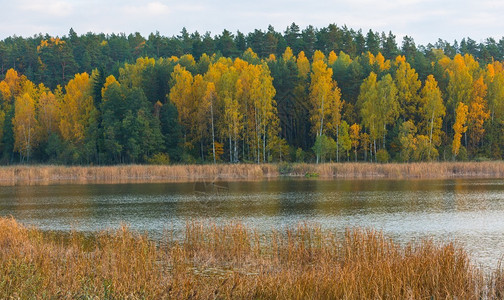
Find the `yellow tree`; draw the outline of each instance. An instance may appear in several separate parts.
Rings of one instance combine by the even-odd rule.
[[[194,71],[196,66],[196,62],[192,54],[184,54],[179,58],[177,62],[182,66],[189,70]]]
[[[241,81],[238,77],[240,72],[244,72],[249,65],[245,60],[237,59],[233,62],[227,59],[220,59],[215,63],[211,64],[204,76],[205,80],[208,82],[205,96],[205,100],[210,106],[210,119],[213,113],[214,125],[214,129],[220,137],[229,141],[229,162],[238,162],[238,140],[242,135],[244,128],[244,104],[239,102],[238,99],[241,95],[243,87]],[[212,153],[215,151],[216,160],[224,144],[217,142],[213,142]]]
[[[216,110],[221,118],[216,118],[217,122],[216,130],[222,138],[229,140],[229,162],[238,162],[238,140],[241,136],[244,128],[244,112],[238,100],[238,95],[242,89],[240,81],[238,78],[239,72],[237,68],[242,72],[249,64],[241,59],[236,59],[233,65],[228,65],[228,62],[220,61],[210,66],[209,71],[204,75],[209,82],[214,84],[217,98],[216,101],[216,106],[221,108]],[[220,142],[214,145],[219,146]],[[218,147],[215,148],[217,153]]]
[[[140,87],[143,79],[143,72],[150,66],[154,66],[156,61],[152,58],[145,57],[145,58],[141,57],[137,59],[135,64],[130,64],[126,63],[123,68],[119,68],[119,79],[121,83],[127,87]]]
[[[334,51],[331,51],[328,56],[328,65],[330,65],[330,66],[334,64],[338,58],[338,57]]]
[[[187,136],[191,129],[191,125],[194,118],[194,107],[192,102],[193,90],[193,78],[190,72],[189,72],[183,67],[176,65],[171,76],[174,83],[170,91],[169,97],[176,107],[177,108],[179,121],[184,130],[184,142],[186,147],[191,148],[194,146],[187,140]]]
[[[375,56],[371,53],[368,50],[367,54],[367,58],[370,65],[374,65],[377,66],[379,73],[390,69],[391,65],[389,60],[386,60],[384,56],[380,53],[379,53]]]
[[[252,64],[259,64],[261,61],[257,54],[250,48],[248,48],[243,54],[242,56],[243,60],[241,61],[246,62]]]
[[[492,123],[494,119],[500,120],[504,118],[504,101],[501,100],[504,99],[504,72],[495,72],[496,67],[494,66],[497,62],[492,63],[494,64],[489,64],[486,79],[486,83],[488,87],[487,94],[488,104],[491,116]]]
[[[282,56],[282,57],[284,61],[288,61],[292,59],[295,59],[293,55],[292,49],[289,47],[287,47],[284,52]]]
[[[377,154],[376,140],[379,138],[383,138],[383,148],[385,148],[386,125],[394,123],[399,113],[399,104],[397,98],[397,89],[390,74],[385,75],[380,81],[376,82],[377,76],[374,72],[371,72],[361,85],[357,102],[357,106],[360,111],[363,123],[369,131],[370,137],[373,142],[374,153]]]
[[[485,83],[488,87],[487,92],[487,100],[490,113],[490,118],[492,123],[496,119],[500,122],[504,117],[504,101],[501,100],[504,99],[504,65],[498,61],[494,61],[493,63],[487,65],[487,67],[485,79]]]
[[[479,64],[474,58],[471,54],[468,54],[466,53],[463,58],[466,66],[467,67],[470,74],[473,78],[473,79],[478,78],[478,75],[480,72]]]
[[[361,126],[358,124],[354,123],[354,124],[350,126],[350,136],[351,144],[354,149],[354,156],[356,162],[357,160],[357,151],[359,144],[360,140],[360,136]]]
[[[487,94],[487,86],[483,81],[483,77],[481,77],[474,82],[472,95],[471,100],[469,104],[467,120],[468,125],[469,139],[471,147],[474,150],[477,145],[482,138],[484,134],[485,130],[483,125],[485,121],[489,119],[490,115],[488,111],[487,104],[485,98]]]
[[[252,126],[249,127],[249,130],[253,128],[254,138],[249,141],[256,151],[256,160],[259,164],[260,161],[266,162],[267,158],[266,151],[269,147],[268,144],[279,131],[279,124],[276,107],[276,101],[273,99],[277,91],[273,88],[273,79],[270,74],[269,67],[265,64],[255,66],[250,64],[246,72],[242,74],[243,91],[239,97],[248,99],[250,105],[248,109],[249,115],[247,118]],[[248,103],[245,100],[244,104]]]
[[[391,60],[386,60],[384,56],[383,56],[380,51],[376,56],[375,58],[375,62],[379,67],[380,71],[384,71],[389,70],[391,66],[390,61]]]
[[[332,69],[328,67],[322,59],[319,59],[312,64],[312,68],[310,89],[310,93],[309,97],[311,106],[310,115],[310,120],[312,124],[312,131],[317,138],[328,132],[333,133],[336,138],[336,157],[339,162],[339,148],[340,142],[339,137],[341,121],[341,110],[344,102],[341,99],[341,92],[337,84],[332,78]]]
[[[15,104],[15,115],[12,121],[14,132],[14,136],[15,140],[14,145],[14,150],[19,152],[22,158],[26,158],[26,161],[29,162],[31,152],[38,142],[38,138],[37,134],[38,130],[38,123],[36,118],[35,105],[34,99],[27,93],[22,96],[16,97]]]
[[[239,135],[243,128],[243,122],[242,124],[243,115],[240,111],[240,105],[238,102],[237,98],[232,97],[229,93],[223,99],[224,108],[224,112],[222,118],[222,123],[225,125],[221,127],[221,133],[228,136],[229,142],[229,148],[230,162],[238,162],[238,152],[237,148]],[[234,146],[232,145],[234,140]]]
[[[367,161],[367,154],[370,149],[371,151],[371,146],[370,148],[371,143],[370,136],[365,132],[363,132],[360,137],[360,143],[364,153],[364,161]]]
[[[298,55],[296,63],[297,63],[299,75],[301,78],[305,79],[307,78],[309,73],[310,73],[310,64],[308,60],[303,51],[301,51]]]
[[[314,62],[321,61],[325,62],[326,58],[324,54],[319,50],[316,50],[314,53],[312,61],[312,63]]]
[[[395,85],[391,75],[387,73],[377,84],[378,98],[379,102],[378,106],[379,106],[378,112],[379,114],[378,118],[380,126],[379,128],[383,127],[383,149],[385,149],[385,137],[387,132],[386,125],[393,124],[399,115],[399,104],[397,98],[397,89]]]
[[[58,100],[55,94],[50,91],[44,91],[40,96],[38,103],[38,114],[37,119],[40,125],[40,141],[45,141],[53,133],[57,133],[59,129],[59,105]]]
[[[409,162],[417,146],[417,139],[416,135],[417,129],[412,120],[409,120],[404,122],[400,125],[398,137],[401,146],[400,157],[403,162]]]
[[[312,63],[312,68],[310,88],[310,93],[309,97],[311,106],[310,113],[310,120],[312,124],[312,131],[316,137],[322,136],[326,131],[328,127],[327,124],[324,124],[324,120],[331,114],[331,102],[330,98],[332,97],[332,69],[328,68],[326,64],[321,60]],[[319,159],[319,155],[317,155],[317,164]]]
[[[4,81],[1,81],[0,84],[0,94],[2,98],[2,103],[5,107],[5,104],[9,104],[11,102],[12,98],[12,96],[9,85]]]
[[[262,122],[263,148],[263,158],[265,162],[268,158],[266,152],[267,149],[272,149],[274,142],[280,146],[284,141],[277,139],[280,132],[280,122],[277,111],[277,104],[274,98],[276,94],[276,91],[273,85],[273,79],[267,64],[263,63],[260,69],[261,74],[259,83],[261,99],[260,104],[259,111],[262,115]]]
[[[449,80],[447,88],[448,97],[447,102],[447,107],[450,111],[455,109],[459,102],[461,102],[467,105],[471,97],[472,92],[473,80],[469,69],[463,57],[459,54],[457,54],[452,61],[448,64],[446,72],[448,76]]]
[[[10,111],[14,96],[14,90],[11,90],[11,88],[17,88],[18,93],[20,89],[19,83],[19,81],[16,70],[10,69],[7,72],[5,79],[0,82],[0,94],[1,98],[0,105],[0,141],[3,137],[4,123],[5,123],[6,113]]]
[[[7,85],[9,88],[9,93],[11,97],[15,97],[20,96],[21,91],[22,81],[24,81],[24,76],[19,76],[17,72],[13,69],[9,69],[6,73],[4,81]],[[8,99],[3,99],[6,100]]]
[[[372,71],[369,76],[364,80],[360,87],[360,91],[357,102],[357,106],[360,112],[361,117],[364,125],[369,131],[369,138],[372,143],[370,154],[374,153],[373,152],[373,147],[376,154],[376,139],[379,138],[381,133],[380,130],[382,126],[380,125],[379,112],[380,108],[379,106],[377,82],[377,75]],[[372,161],[372,155],[371,158]]]
[[[329,98],[331,97],[332,83],[332,69],[328,68],[324,62],[319,60],[313,63],[312,68],[309,100],[310,98],[311,108],[310,118],[312,125],[312,131],[317,136],[324,134],[327,128],[327,124],[324,124],[324,119],[332,113],[330,112],[331,104]]]
[[[191,135],[191,140],[196,143],[199,139],[202,159],[204,159],[204,147],[208,142],[210,134],[212,138],[212,154],[215,163],[216,160],[214,147],[213,120],[213,103],[216,97],[215,85],[204,80],[203,75],[197,74],[193,80],[192,94],[189,105],[194,108],[193,112],[194,116],[190,121]]]
[[[490,151],[493,157],[497,158],[501,158],[502,140],[502,126],[504,118],[504,100],[504,75],[502,63],[495,61],[492,63],[487,65],[487,69],[485,79],[488,88],[487,91],[487,99],[490,116],[490,125],[487,133]]]
[[[117,84],[120,85],[120,84],[113,75],[109,75],[106,79],[101,90],[101,94],[102,98],[103,98],[106,91],[109,86],[113,84]]]
[[[422,123],[423,127],[422,134],[429,134],[429,157],[431,157],[430,148],[431,150],[433,144],[438,147],[441,142],[441,136],[442,118],[445,114],[445,106],[444,108],[441,92],[433,75],[429,75],[426,80],[424,87],[421,92],[421,103],[420,112],[423,121]]]
[[[394,79],[398,92],[398,97],[400,108],[400,113],[404,118],[406,120],[416,120],[418,113],[419,98],[418,92],[421,86],[421,83],[418,79],[418,75],[415,69],[411,68],[410,64],[406,62],[405,56],[397,56],[396,61],[397,69],[394,75]]]
[[[461,145],[461,140],[462,134],[466,132],[467,128],[466,123],[468,111],[468,106],[461,102],[459,102],[455,114],[455,122],[453,126],[454,133],[454,137],[452,147],[452,152],[455,158],[459,153]]]
[[[336,157],[338,163],[339,161],[339,156],[340,134],[340,126],[342,123],[342,117],[341,112],[344,102],[341,98],[341,91],[337,85],[336,81],[332,80],[331,83],[332,87],[330,91],[328,100],[329,110],[329,114],[327,122],[327,126],[330,130],[336,137]]]
[[[59,129],[63,139],[76,145],[82,144],[84,140],[86,131],[89,125],[90,119],[94,106],[92,95],[92,83],[88,74],[86,73],[79,74],[76,74],[74,78],[68,82],[65,88],[66,93],[63,98],[60,104],[60,116]]]
[[[212,139],[212,152],[214,164],[215,164],[217,159],[216,154],[215,128],[215,120],[214,122],[215,114],[214,110],[216,105],[217,95],[215,84],[212,82],[208,82],[207,85],[204,97],[202,100],[204,104],[203,107],[205,107],[209,108],[210,114],[211,133]]]

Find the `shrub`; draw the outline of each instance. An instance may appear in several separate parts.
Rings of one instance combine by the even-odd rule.
[[[303,148],[298,148],[295,153],[295,161],[298,162],[304,162],[305,156],[305,152],[301,149]]]
[[[168,154],[164,153],[158,153],[156,154],[155,154],[151,157],[147,159],[148,164],[159,165],[167,165],[170,163],[170,159]]]
[[[457,156],[457,160],[462,161],[468,161],[468,155],[466,147],[462,146],[461,145],[459,152],[459,154]]]
[[[387,163],[389,161],[390,157],[388,151],[384,149],[381,149],[377,151],[376,156],[378,162],[383,163]]]
[[[279,174],[284,175],[288,175],[293,172],[293,168],[292,164],[286,162],[282,162],[278,164],[278,170]]]

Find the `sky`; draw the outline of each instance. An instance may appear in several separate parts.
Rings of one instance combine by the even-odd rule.
[[[449,42],[460,41],[464,37],[469,37],[478,42],[484,42],[487,37],[494,37],[497,41],[504,36],[504,0],[481,0],[477,1],[459,0],[436,1],[432,0],[344,0],[330,1],[282,0],[258,0],[252,1],[230,0],[185,0],[15,0],[0,0],[1,6],[4,11],[0,20],[0,39],[15,35],[26,37],[41,33],[56,36],[67,35],[71,27],[80,35],[88,32],[101,33],[140,33],[146,37],[152,32],[159,31],[160,35],[169,36],[178,35],[184,26],[191,33],[197,30],[202,34],[208,31],[213,35],[220,34],[224,28],[234,33],[238,30],[246,34],[256,29],[266,30],[270,24],[278,31],[283,32],[293,21],[303,29],[310,24],[319,29],[333,23],[355,29],[362,29],[365,34],[370,28],[374,31],[395,33],[399,46],[404,35],[413,37],[417,45],[433,44],[440,38]]]

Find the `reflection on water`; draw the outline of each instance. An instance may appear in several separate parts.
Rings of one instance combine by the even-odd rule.
[[[210,219],[214,222],[221,223],[238,220],[261,230],[297,225],[302,222],[316,223],[327,229],[341,232],[348,227],[370,227],[379,229],[400,242],[404,242],[428,237],[443,241],[457,241],[473,254],[475,261],[488,267],[494,265],[504,252],[504,182],[500,180],[356,180],[287,180],[243,182],[120,184],[110,185],[69,185],[0,187],[0,214],[13,216],[24,224],[36,226],[44,230],[63,230],[96,231],[115,228],[126,222],[133,230],[150,233],[156,239],[166,229],[178,231],[184,227],[186,221],[198,218]]]

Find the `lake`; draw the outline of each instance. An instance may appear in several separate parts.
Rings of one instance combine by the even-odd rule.
[[[358,180],[280,179],[269,181],[259,181],[178,183],[61,185],[0,187],[0,215],[12,216],[25,225],[32,225],[44,230],[92,232],[116,228],[125,223],[135,231],[146,232],[153,238],[161,238],[165,229],[180,234],[188,220],[208,220],[217,224],[238,221],[264,232],[300,224],[305,222],[317,224],[326,229],[342,232],[347,228],[358,227],[379,229],[400,243],[426,238],[432,238],[437,241],[455,241],[469,251],[474,261],[486,268],[494,268],[504,253],[504,180],[489,179],[420,180]]]

